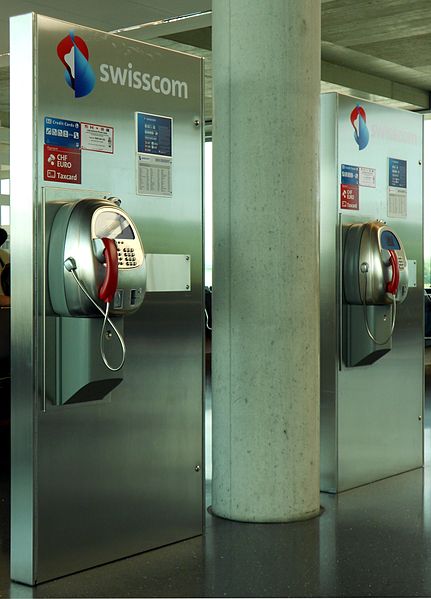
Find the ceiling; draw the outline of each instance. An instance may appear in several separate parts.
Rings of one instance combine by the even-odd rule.
[[[412,108],[429,109],[429,95],[431,88],[431,0],[322,0],[322,77],[326,82],[358,86],[358,89],[386,97]]]
[[[322,91],[339,91],[392,106],[414,110],[429,110],[431,85],[431,0],[321,0],[322,31],[321,36],[321,69]],[[171,41],[191,44],[200,48],[211,57],[211,27],[167,36]]]
[[[20,14],[34,12],[99,29],[103,31],[107,31],[168,18],[209,9],[211,8],[211,0],[72,0],[0,0],[0,54],[9,51],[9,17]]]

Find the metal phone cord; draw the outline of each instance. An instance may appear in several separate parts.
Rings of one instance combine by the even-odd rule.
[[[209,317],[207,309],[205,308],[204,312],[205,314],[205,318],[206,328],[210,331],[212,331],[212,327],[210,326],[209,325]]]
[[[124,340],[121,334],[117,329],[112,321],[109,317],[109,311],[110,303],[107,302],[106,307],[106,311],[104,312],[87,291],[79,279],[75,271],[77,267],[75,260],[70,256],[64,263],[66,270],[70,272],[81,290],[101,314],[104,318],[101,330],[99,342],[100,351],[103,362],[108,369],[115,372],[121,369],[124,365],[126,353],[126,349]],[[122,353],[122,358],[120,364],[115,367],[111,366],[108,361],[103,346],[104,332],[106,327],[106,323],[110,324],[120,342]]]
[[[391,338],[393,334],[395,326],[396,318],[396,297],[394,293],[393,295],[392,304],[393,308],[391,328],[389,336],[383,341],[378,341],[372,333],[369,324],[368,320],[366,299],[367,295],[368,267],[366,270],[362,271],[362,267],[361,270],[365,276],[365,280],[364,299],[361,295],[361,297],[363,308],[365,325],[366,327],[367,333],[372,340],[374,342],[378,345],[385,345]]]

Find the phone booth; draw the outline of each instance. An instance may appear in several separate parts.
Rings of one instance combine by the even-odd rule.
[[[320,241],[321,335],[321,489],[330,492],[341,491],[422,466],[423,462],[423,274],[422,115],[394,109],[349,97],[331,93],[321,95],[321,237]]]
[[[203,346],[202,107],[203,59],[30,13],[11,19],[11,227],[19,233],[12,238],[12,466],[11,579],[31,585],[201,534],[203,521]]]

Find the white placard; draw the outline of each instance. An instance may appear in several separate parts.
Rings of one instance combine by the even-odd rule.
[[[137,155],[137,195],[148,195],[170,197],[172,196],[172,158],[138,153]]]
[[[416,260],[407,260],[408,266],[408,286],[411,287],[417,287],[417,264]]]
[[[147,283],[146,288],[146,292],[158,292],[191,291],[191,255],[161,254],[146,254]]]
[[[367,167],[359,167],[359,185],[362,186],[374,188],[376,187],[376,169],[371,168]]]
[[[81,149],[113,154],[114,150],[114,131],[113,127],[82,122],[81,125]]]
[[[407,218],[407,189],[403,188],[388,186],[388,217],[401,218]]]

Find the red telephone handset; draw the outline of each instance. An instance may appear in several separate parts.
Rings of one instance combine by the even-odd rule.
[[[111,303],[114,297],[118,284],[118,264],[117,247],[115,241],[112,239],[106,238],[102,238],[102,241],[105,247],[104,252],[106,267],[106,271],[104,280],[99,290],[99,298],[106,303]]]
[[[399,267],[397,253],[393,250],[388,250],[390,255],[390,264],[392,268],[392,276],[391,280],[387,284],[386,291],[392,295],[396,295],[398,289],[400,277]]]

